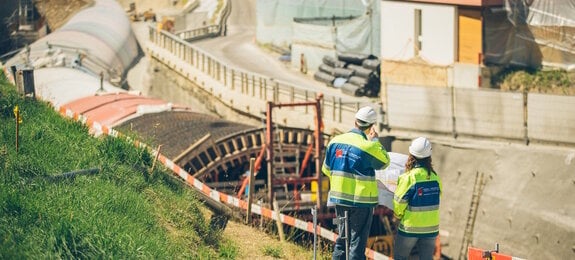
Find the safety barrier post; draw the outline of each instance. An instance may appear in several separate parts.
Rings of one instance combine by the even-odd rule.
[[[349,241],[349,221],[349,217],[347,209],[344,213],[344,224],[345,242],[346,240],[345,246],[345,250],[346,260],[349,260],[349,246],[350,248]]]
[[[154,158],[149,174],[152,175],[156,164],[161,152],[162,143],[161,145],[160,143],[157,147],[156,152],[156,156]]]
[[[343,224],[344,227],[343,234],[339,234],[339,238],[345,240],[345,252],[346,260],[349,260],[349,230],[348,232],[349,224],[348,220],[349,218],[349,213],[346,209],[344,212],[344,217],[336,217],[333,221],[333,223],[337,225],[339,230],[339,226]]]
[[[246,222],[248,225],[251,221],[251,208],[253,200],[254,181],[255,177],[255,170],[254,172],[255,164],[255,158],[251,157],[250,160],[249,180],[248,197],[247,209]]]
[[[314,233],[313,231],[314,236],[313,245],[313,259],[316,260],[317,258],[317,206],[313,206],[315,207],[311,209],[311,213],[313,217],[313,227]]]
[[[283,231],[283,227],[280,214],[280,211],[277,200],[274,199],[273,203],[274,211],[276,215],[276,224],[277,226],[280,239],[281,243],[285,241],[285,236]]]

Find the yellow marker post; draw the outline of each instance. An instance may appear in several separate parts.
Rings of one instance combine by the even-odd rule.
[[[18,106],[16,105],[14,108],[13,113],[14,111],[16,126],[16,140],[15,144],[16,148],[16,152],[18,152],[19,144],[19,124],[21,123],[21,119]]]

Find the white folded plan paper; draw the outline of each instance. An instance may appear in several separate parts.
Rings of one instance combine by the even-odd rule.
[[[404,154],[392,152],[388,152],[390,159],[390,165],[384,170],[377,170],[375,171],[378,187],[378,203],[392,210],[393,210],[393,202],[394,192],[397,186],[397,182],[399,175],[405,171],[405,165],[407,161],[408,156]]]

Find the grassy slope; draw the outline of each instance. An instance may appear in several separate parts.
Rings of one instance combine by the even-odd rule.
[[[0,258],[7,259],[36,258],[107,258],[122,259],[138,257],[159,259],[186,258],[214,259],[235,252],[234,246],[222,241],[220,232],[210,229],[202,207],[191,191],[158,167],[149,175],[152,159],[147,151],[135,147],[126,141],[109,137],[95,138],[89,135],[86,127],[61,117],[48,105],[28,99],[21,99],[2,78],[0,82],[0,159],[0,235]],[[74,179],[54,180],[49,177],[66,172],[99,167],[100,171],[97,175],[78,176]],[[13,109],[15,105],[19,106],[23,120],[20,128],[19,151],[15,150],[15,124]]]
[[[77,258],[91,259],[98,258],[127,259],[131,258],[164,259],[313,259],[311,248],[278,241],[277,237],[269,235],[258,229],[231,221],[223,232],[211,229],[208,222],[210,213],[196,198],[191,189],[172,177],[171,172],[157,166],[151,175],[152,157],[147,151],[136,147],[124,140],[108,137],[94,138],[88,134],[88,129],[83,125],[60,116],[49,106],[41,102],[21,98],[0,74],[0,259]],[[72,179],[54,179],[53,177],[73,170],[99,168],[100,172],[94,175],[79,175]],[[19,106],[23,120],[19,130],[19,152],[15,148],[15,121],[13,110],[15,104]],[[320,251],[319,259],[329,259],[329,244],[324,242]]]
[[[498,75],[494,77],[494,84],[499,88],[506,91],[524,91],[526,90],[533,93],[542,93],[560,95],[575,95],[575,72],[569,72],[562,70],[535,70],[531,71],[527,70],[505,70]]]

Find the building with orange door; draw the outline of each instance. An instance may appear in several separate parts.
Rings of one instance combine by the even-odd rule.
[[[508,67],[536,69],[547,66],[569,70],[575,68],[575,50],[572,44],[572,37],[575,25],[571,18],[574,13],[574,9],[561,1],[526,1],[482,0],[409,0],[405,1],[381,0],[381,46],[382,74],[385,81],[392,84],[466,88],[489,87],[491,76]]]

